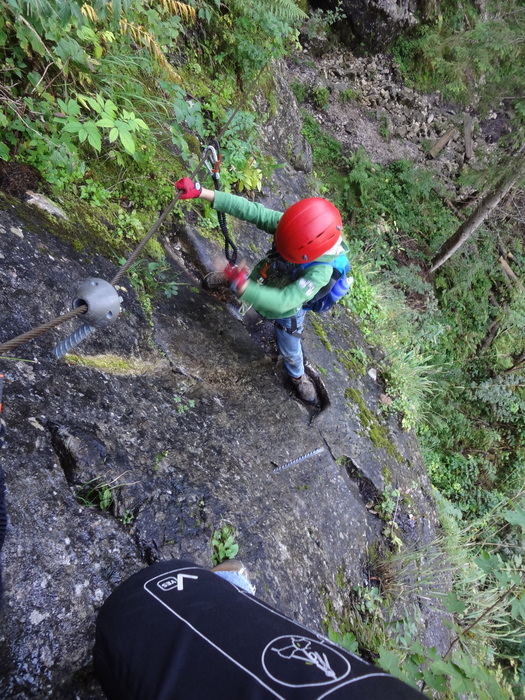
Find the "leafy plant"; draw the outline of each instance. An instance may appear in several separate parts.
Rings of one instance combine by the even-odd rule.
[[[235,177],[234,181],[239,192],[245,191],[260,191],[262,186],[262,170],[258,167],[255,158],[251,158],[246,161],[244,166],[241,171],[239,168],[235,169],[232,165],[231,169]]]
[[[522,641],[525,637],[525,584],[519,544],[525,532],[525,502],[521,491],[514,499],[504,499],[489,513],[465,528],[457,518],[459,512],[442,502],[442,521],[446,529],[446,536],[417,550],[390,550],[375,560],[376,578],[383,586],[354,586],[346,613],[340,618],[329,605],[329,628],[340,630],[331,638],[343,639],[346,633],[354,632],[359,653],[373,656],[381,667],[395,676],[440,698],[461,697],[507,700],[520,696],[519,665],[523,664]],[[433,648],[426,648],[419,640],[420,633],[418,597],[433,601],[437,612],[448,619],[453,632],[448,650],[440,654]],[[453,578],[454,592],[447,596],[436,582],[436,570]],[[392,513],[393,491],[385,503],[386,510]]]
[[[75,494],[75,499],[84,506],[93,508],[97,508],[104,512],[110,509],[114,501],[114,490],[125,485],[117,483],[125,473],[109,481],[102,477],[95,477],[87,481],[78,488]]]
[[[320,38],[326,38],[334,24],[344,19],[345,15],[343,8],[343,4],[340,0],[334,9],[330,9],[326,10],[321,8],[317,8],[310,12],[308,20],[305,25],[304,32],[309,39]]]
[[[347,632],[343,635],[338,632],[332,627],[329,626],[327,630],[327,635],[330,640],[335,643],[353,653],[357,653],[359,648],[357,640],[354,634],[350,632]]]
[[[350,102],[356,101],[358,97],[358,93],[354,89],[350,88],[346,88],[339,92],[339,100],[344,104]]]
[[[175,276],[170,275],[171,268],[165,260],[156,261],[143,258],[132,264],[127,273],[133,287],[137,293],[140,303],[147,316],[151,316],[153,309],[153,300],[156,294],[161,292],[168,298],[178,295],[178,288],[182,283],[177,280]],[[124,236],[133,241],[135,235],[129,227],[120,225],[115,234],[120,238]],[[121,220],[130,223],[134,221],[123,214]],[[119,264],[123,264],[127,261],[123,258],[119,258]],[[141,223],[137,218],[137,223],[142,227]]]
[[[192,399],[187,399],[181,395],[176,395],[172,397],[175,404],[177,413],[178,415],[182,415],[191,409],[195,407],[195,401]]]
[[[323,86],[313,85],[310,90],[311,98],[313,103],[316,108],[321,111],[325,111],[328,106],[329,102],[330,92],[328,88]]]
[[[126,110],[121,110],[110,100],[104,99],[99,93],[94,97],[77,94],[76,99],[70,98],[67,103],[59,98],[57,102],[64,115],[55,117],[55,121],[63,125],[64,131],[75,135],[81,144],[87,141],[93,147],[95,151],[100,152],[104,135],[103,129],[107,130],[108,143],[112,144],[118,139],[124,149],[129,155],[133,155],[136,149],[135,132],[148,129],[147,124],[141,119],[136,117],[134,113]],[[95,119],[82,118],[81,111],[82,107],[95,113]]]
[[[396,521],[396,517],[400,501],[402,501],[402,495],[399,489],[387,484],[378,502],[374,503],[374,509],[385,522],[385,527],[382,533],[391,544],[394,549],[400,550],[403,545],[400,535],[400,528]]]
[[[212,555],[212,563],[215,566],[228,559],[233,559],[237,555],[239,548],[235,540],[235,532],[233,526],[226,524],[222,524],[219,528],[215,530],[211,539]]]
[[[170,451],[166,450],[164,451],[159,453],[155,456],[154,465],[154,470],[157,471],[159,467],[162,460],[168,456],[169,452]]]
[[[295,79],[291,82],[290,87],[296,98],[299,104],[304,103],[307,99],[309,92],[309,87],[297,79]]]
[[[410,37],[405,36],[397,43],[396,51],[399,67],[423,90],[442,89],[447,98],[466,102],[473,99],[485,106],[498,103],[502,95],[521,97],[523,83],[519,68],[523,61],[523,47],[519,39],[523,32],[523,19],[520,3],[512,0],[504,5],[498,2],[490,3],[481,10],[476,3],[467,3],[460,7],[452,3],[446,4],[443,15],[436,21],[423,26]]]
[[[123,525],[130,525],[134,522],[135,518],[135,514],[131,510],[127,509],[126,510],[120,519]]]

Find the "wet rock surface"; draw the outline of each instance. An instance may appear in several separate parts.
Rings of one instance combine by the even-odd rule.
[[[0,643],[0,696],[8,698],[98,699],[103,697],[91,672],[90,659],[97,610],[116,585],[137,570],[160,559],[183,557],[211,567],[210,534],[224,521],[234,526],[241,558],[251,571],[259,596],[307,626],[321,631],[327,598],[342,611],[349,595],[341,582],[366,585],[369,549],[382,541],[383,522],[369,504],[390,485],[404,494],[397,516],[405,539],[415,548],[433,540],[438,524],[429,483],[414,436],[401,430],[395,418],[378,410],[383,390],[374,357],[354,321],[343,308],[309,320],[303,341],[309,362],[324,385],[331,405],[318,414],[294,399],[275,360],[270,328],[252,310],[242,317],[236,299],[228,292],[217,294],[200,289],[201,272],[221,251],[220,245],[206,240],[189,224],[183,229],[164,230],[160,237],[180,285],[177,297],[156,296],[152,318],[146,317],[126,279],[122,284],[123,311],[116,325],[93,334],[66,359],[56,360],[52,348],[80,323],[75,320],[37,337],[10,354],[16,359],[0,358],[1,371],[5,374],[4,412],[8,433],[1,455],[6,475],[9,529],[2,555],[4,586]],[[0,211],[0,343],[68,311],[72,286],[89,275],[112,280],[117,270],[108,260],[85,247],[80,253],[54,233],[53,222],[2,196]],[[258,198],[263,204],[280,209],[310,192],[307,179],[309,157],[297,139],[292,149],[298,171],[289,165],[279,170]],[[421,603],[422,631],[428,642],[446,650],[449,641],[441,617],[428,603]],[[268,248],[268,237],[249,225],[235,225],[243,256],[251,261]],[[290,151],[280,111],[265,128],[265,135],[282,154]],[[320,452],[280,471],[274,469],[321,448]],[[351,350],[359,349],[368,359],[356,367]],[[279,102],[290,110],[291,93]]]

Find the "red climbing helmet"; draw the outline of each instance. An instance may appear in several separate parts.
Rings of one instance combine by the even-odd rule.
[[[313,197],[304,199],[290,206],[284,213],[278,224],[275,235],[275,245],[281,256],[290,262],[298,264],[315,260],[335,245],[341,234],[342,226],[342,218],[337,208],[325,198]]]

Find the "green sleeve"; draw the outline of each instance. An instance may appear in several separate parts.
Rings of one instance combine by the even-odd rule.
[[[241,197],[216,190],[213,204],[213,208],[242,220],[246,221],[255,225],[260,229],[270,234],[274,233],[277,227],[278,222],[282,216],[282,212],[267,208],[258,203],[253,202]]]
[[[240,299],[250,304],[265,317],[271,319],[288,317],[296,313],[303,304],[313,298],[321,288],[329,283],[332,273],[332,265],[316,265],[308,268],[302,277],[283,288],[265,286],[251,280]]]

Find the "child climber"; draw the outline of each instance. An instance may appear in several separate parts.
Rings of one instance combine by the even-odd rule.
[[[175,183],[181,199],[200,198],[210,202],[215,209],[255,225],[260,229],[274,236],[274,247],[267,257],[258,262],[251,273],[243,266],[228,264],[222,273],[212,273],[216,280],[209,287],[226,284],[245,302],[250,305],[262,316],[275,322],[277,347],[283,357],[285,370],[290,377],[298,397],[306,403],[313,404],[318,402],[315,385],[305,373],[301,337],[308,304],[327,293],[333,285],[334,262],[348,270],[347,247],[341,236],[342,220],[338,209],[326,199],[315,197],[304,199],[290,206],[284,213],[270,209],[240,197],[219,191],[202,188],[200,184],[185,177]]]

